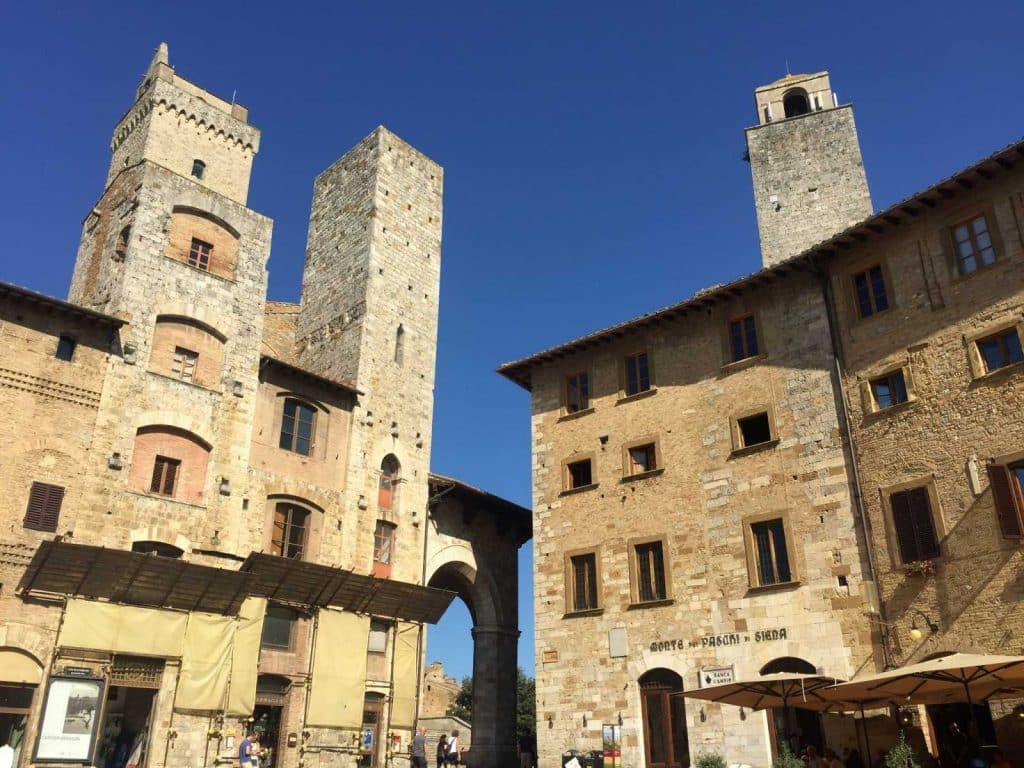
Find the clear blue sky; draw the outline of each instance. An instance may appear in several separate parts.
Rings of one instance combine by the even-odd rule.
[[[828,69],[841,101],[853,101],[875,207],[883,207],[1024,135],[1020,53],[1024,6],[1021,2],[551,3],[524,1],[499,5],[485,2],[293,3],[8,3],[0,30],[2,166],[0,221],[6,234],[0,278],[62,297],[66,292],[82,220],[103,189],[112,125],[127,108],[154,47],[168,41],[171,64],[184,76],[228,98],[234,91],[264,135],[252,179],[250,205],[275,219],[270,297],[297,300],[313,177],[378,124],[385,124],[446,168],[442,289],[433,468],[530,506],[528,395],[492,372],[496,365],[681,299],[699,288],[757,270],[760,261],[742,129],[754,122],[753,89],[786,73]],[[460,605],[432,635],[428,653],[459,677],[472,672],[467,612]],[[530,546],[521,558],[522,667],[533,667]]]

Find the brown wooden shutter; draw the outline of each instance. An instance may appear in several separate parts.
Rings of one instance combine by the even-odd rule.
[[[162,466],[162,462],[159,457],[154,461],[154,465],[151,480],[150,492],[155,493],[161,493]]]
[[[180,462],[172,460],[167,460],[166,464],[163,493],[166,495],[174,495],[176,478],[177,473]]]
[[[1013,481],[1007,467],[1003,465],[989,464],[988,471],[996,514],[1002,536],[1006,538],[1024,538],[1024,525],[1022,525],[1021,512],[1011,485]]]
[[[913,512],[913,518],[919,556],[920,560],[930,560],[939,557],[940,551],[931,511],[928,493],[926,488],[918,488],[908,492]]]
[[[65,489],[60,486],[38,482],[34,482],[31,487],[29,500],[23,524],[24,527],[29,529],[50,532],[56,532],[61,507]]]

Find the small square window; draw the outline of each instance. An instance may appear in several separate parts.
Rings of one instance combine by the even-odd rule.
[[[759,350],[756,325],[753,314],[731,321],[729,331],[732,361],[736,362],[759,354]]]
[[[645,351],[625,358],[625,395],[630,396],[645,392],[651,389],[650,373],[648,355]]]
[[[191,174],[194,177],[201,180],[204,177],[206,165],[202,160],[196,159],[193,162]]]
[[[656,447],[654,443],[650,443],[627,448],[627,454],[628,462],[627,469],[628,475],[637,475],[657,469],[657,464]]]
[[[767,443],[772,441],[772,435],[769,414],[764,412],[737,419],[737,425],[740,449]]]
[[[59,337],[55,355],[56,358],[63,361],[72,361],[77,346],[77,342],[69,336],[63,335]]]
[[[568,489],[575,489],[585,487],[592,484],[592,468],[590,459],[586,459],[574,462],[571,462],[566,465]]]
[[[298,617],[297,612],[292,609],[272,604],[267,607],[264,618],[261,640],[261,647],[279,650],[287,650],[291,649],[294,632]]]
[[[1016,328],[1012,328],[996,334],[979,339],[975,342],[986,373],[992,372],[1006,366],[1024,361],[1024,352]]]
[[[858,311],[861,318],[866,318],[883,311],[889,309],[889,302],[885,279],[881,266],[876,265],[862,272],[855,274],[853,279]]]
[[[570,597],[572,612],[595,610],[599,609],[598,595],[597,553],[589,552],[570,557],[570,582],[567,593]]]
[[[150,492],[166,496],[175,496],[176,482],[180,472],[181,460],[158,455],[155,459],[150,488]]]
[[[756,586],[768,586],[787,583],[793,580],[785,528],[783,519],[777,518],[753,523],[749,526],[753,552],[756,565]]]
[[[572,414],[589,408],[589,378],[587,372],[582,372],[567,376],[565,382],[566,412]]]
[[[188,264],[205,271],[209,271],[210,260],[213,248],[212,244],[202,241],[197,238],[193,238],[191,242],[190,251],[188,257]]]
[[[634,550],[636,572],[637,594],[637,601],[642,603],[663,600],[667,599],[667,584],[666,579],[663,546],[661,541],[654,541],[635,545]]]
[[[872,395],[879,410],[883,410],[908,401],[908,393],[903,370],[901,369],[870,381]]]
[[[390,626],[388,622],[376,619],[372,619],[370,624],[367,650],[371,653],[386,653],[387,649],[387,643]]]
[[[174,352],[171,371],[174,376],[185,381],[190,381],[193,379],[198,357],[198,353],[181,347],[176,347]]]
[[[956,225],[952,229],[952,234],[956,251],[957,265],[961,275],[967,275],[975,272],[981,267],[993,264],[996,259],[996,255],[990,233],[989,224],[986,215],[980,215]]]

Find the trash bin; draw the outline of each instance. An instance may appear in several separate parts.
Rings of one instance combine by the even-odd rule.
[[[578,755],[577,758],[583,767],[584,768],[603,768],[603,752],[599,750],[593,750]]]
[[[582,764],[581,754],[576,749],[570,749],[562,753],[562,763],[561,761],[562,768],[565,768],[572,759],[575,758]]]

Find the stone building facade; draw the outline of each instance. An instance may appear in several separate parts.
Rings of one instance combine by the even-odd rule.
[[[804,744],[855,747],[858,737],[849,719],[753,712],[677,697],[684,690],[776,671],[815,672],[844,679],[953,650],[1023,653],[1019,545],[1024,532],[1020,437],[1013,418],[1020,401],[1022,287],[1018,278],[1024,210],[1023,144],[1017,144],[916,196],[873,216],[850,107],[837,107],[826,74],[788,77],[756,91],[760,125],[747,131],[765,269],[672,306],[501,367],[499,371],[531,392],[534,512],[538,738],[541,764],[569,749],[601,749],[606,734],[619,741],[624,766],[686,766],[702,750],[720,751],[728,762],[767,767],[786,729]],[[953,749],[950,724],[966,717],[966,708],[944,706],[915,712],[913,736],[936,755]],[[1020,752],[1021,733],[1010,702],[979,711],[986,740]],[[896,731],[890,723],[875,723],[875,733]]]
[[[423,679],[424,693],[422,698],[421,715],[426,718],[440,718],[446,715],[455,702],[456,697],[461,687],[459,681],[446,675],[442,662],[434,661],[427,666],[424,672]]]
[[[248,182],[260,139],[244,107],[219,98],[176,74],[161,45],[113,136],[111,166],[102,195],[85,218],[68,302],[0,283],[0,398],[9,426],[0,477],[4,494],[0,605],[0,738],[17,746],[17,766],[63,761],[117,768],[131,762],[154,768],[231,763],[247,730],[257,732],[267,766],[380,766],[404,760],[420,712],[426,623],[436,622],[456,593],[469,603],[476,618],[474,672],[490,682],[479,695],[476,752],[486,765],[515,765],[516,551],[531,535],[527,510],[429,469],[440,269],[442,174],[440,167],[384,128],[377,128],[316,181],[301,304],[266,301],[272,222],[247,206]]]

